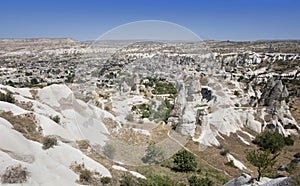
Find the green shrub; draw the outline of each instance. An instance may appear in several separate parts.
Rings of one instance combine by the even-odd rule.
[[[176,94],[177,92],[177,90],[172,83],[161,82],[157,82],[155,85],[153,90],[152,91],[153,94]]]
[[[195,171],[197,168],[197,162],[194,155],[190,152],[186,150],[180,150],[180,151],[173,155],[174,167],[173,169],[177,171],[182,172]]]
[[[102,177],[101,179],[101,183],[105,185],[106,184],[112,183],[111,182],[111,178],[109,177]]]
[[[287,136],[289,137],[284,137],[285,145],[289,146],[293,146],[294,144],[294,140],[290,137],[292,136]]]
[[[200,178],[196,176],[192,176],[188,178],[189,185],[192,186],[212,186],[213,184],[213,183],[210,179],[206,178]]]
[[[240,96],[240,92],[236,90],[235,89],[234,94],[235,96],[239,97]]]
[[[57,114],[56,116],[50,116],[50,119],[57,123],[58,125],[60,122],[60,118]]]
[[[229,150],[225,148],[220,151],[220,155],[225,156],[229,153]]]
[[[51,148],[55,145],[57,145],[57,143],[58,143],[56,138],[54,137],[44,137],[43,140],[43,147],[41,148],[45,149],[43,150]]]
[[[79,176],[81,184],[82,183],[87,183],[91,182],[92,178],[92,172],[86,169],[85,169],[81,171]]]
[[[132,111],[136,111],[137,109],[136,105],[133,105],[131,109]]]
[[[135,186],[139,184],[138,180],[135,178],[129,175],[125,174],[126,175],[123,175],[120,181],[120,186]]]

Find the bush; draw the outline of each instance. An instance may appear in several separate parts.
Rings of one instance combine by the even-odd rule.
[[[253,143],[258,145],[263,150],[268,150],[273,154],[281,150],[284,146],[289,145],[293,145],[294,142],[292,138],[291,140],[291,137],[285,137],[277,132],[275,132],[265,131],[259,135],[254,139]]]
[[[85,169],[81,171],[80,174],[79,179],[80,177],[80,182],[83,183],[87,183],[91,182],[92,178],[92,172],[86,169]]]
[[[60,118],[57,114],[56,116],[50,116],[50,120],[51,119],[58,124],[60,123]]]
[[[15,102],[14,97],[13,98],[11,91],[10,93],[9,91],[5,94],[1,92],[0,93],[0,101],[6,101],[4,102],[14,103]]]
[[[229,150],[225,148],[220,151],[220,155],[225,156],[229,153]]]
[[[240,96],[240,92],[236,90],[235,89],[234,94],[235,96],[239,97]]]
[[[56,143],[58,143],[56,138],[54,137],[44,137],[43,140],[43,147],[41,148],[45,149],[43,150],[51,148],[56,145],[58,144]]]
[[[107,184],[111,183],[111,178],[109,177],[102,177],[101,180],[102,185],[103,184]]]
[[[30,80],[30,83],[33,85],[35,85],[39,83],[37,79],[38,78],[34,78]]]
[[[210,179],[206,178],[200,178],[196,176],[192,176],[188,178],[189,184],[191,186],[212,186],[213,184],[213,183]]]
[[[1,183],[4,184],[10,184],[21,183],[25,183],[27,180],[29,176],[29,172],[28,172],[26,167],[22,167],[22,165],[20,164],[18,165],[16,165],[10,166],[6,168],[4,173],[1,176]]]
[[[173,156],[174,166],[174,170],[182,172],[195,171],[197,168],[197,162],[194,155],[190,152],[186,150],[181,150],[174,155]]]
[[[123,175],[120,181],[120,186],[134,186],[138,185],[139,181],[138,183],[137,179],[129,175],[125,174],[126,175]]]
[[[289,146],[293,146],[294,144],[294,140],[290,137],[292,136],[287,136],[289,137],[284,137],[285,145]]]

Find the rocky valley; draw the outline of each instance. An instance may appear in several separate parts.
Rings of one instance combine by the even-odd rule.
[[[171,185],[192,185],[194,180],[216,185],[287,185],[300,176],[300,137],[300,41],[258,41],[248,42],[214,41],[189,42],[145,41],[111,41],[81,42],[68,38],[64,39],[0,39],[0,164],[1,182],[28,185],[124,185],[128,182],[138,185],[159,185],[165,182]],[[257,171],[257,164],[251,162],[251,151],[271,153],[266,155],[277,159],[260,178]],[[193,171],[180,171],[176,165],[176,156],[181,151],[190,153],[195,159],[197,166]],[[263,151],[264,147],[259,139],[270,133],[285,141],[276,152]]]

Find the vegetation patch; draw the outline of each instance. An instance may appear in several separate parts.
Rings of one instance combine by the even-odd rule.
[[[257,167],[258,179],[257,177],[258,182],[262,176],[272,177],[272,174],[274,174],[273,166],[275,165],[277,156],[279,155],[279,153],[275,154],[270,154],[272,153],[268,150],[266,151],[258,150],[254,150],[250,151],[246,151],[246,158],[250,163],[256,167]]]
[[[105,177],[101,177],[101,175],[100,173],[95,171],[91,171],[86,168],[85,167],[84,163],[80,164],[77,164],[75,161],[75,163],[71,165],[71,169],[77,174],[79,175],[79,180],[77,180],[77,183],[85,185],[101,185],[105,183],[105,184],[110,183],[110,178]]]
[[[57,123],[58,124],[60,124],[60,118],[57,114],[56,116],[50,116],[50,119]]]
[[[173,169],[177,171],[182,172],[195,171],[197,169],[197,165],[198,165],[196,160],[194,154],[186,150],[180,150],[180,151],[173,155],[174,166]]]
[[[152,164],[160,162],[164,160],[164,154],[162,150],[154,144],[150,144],[147,148],[146,150],[146,154],[145,155],[142,159],[143,162],[146,163]]]
[[[26,182],[29,176],[29,173],[26,167],[24,167],[20,164],[16,165],[13,165],[8,167],[7,166],[4,172],[1,176],[1,183],[4,184],[21,184]]]
[[[58,144],[58,142],[56,138],[54,137],[44,137],[43,140],[43,147],[41,147],[45,150],[53,147]]]
[[[35,117],[33,114],[27,113],[29,114],[19,115],[14,116],[12,112],[2,112],[4,113],[0,113],[0,116],[8,121],[13,125],[13,129],[23,134],[24,137],[30,140],[41,142],[43,137],[41,132],[41,128],[37,127],[37,126],[35,122]]]
[[[263,150],[268,150],[273,154],[281,150],[283,147],[288,146],[292,146],[294,143],[293,138],[292,140],[291,136],[285,137],[277,132],[274,132],[266,131],[258,135],[257,135],[253,142],[253,143],[257,145]]]
[[[188,180],[190,186],[212,186],[213,184],[212,180],[209,180],[211,179],[204,177],[206,178],[202,178],[194,175],[194,176],[189,177]]]
[[[15,100],[11,92],[9,90],[6,94],[1,92],[0,93],[0,101],[4,101],[10,103],[14,103],[15,101]]]

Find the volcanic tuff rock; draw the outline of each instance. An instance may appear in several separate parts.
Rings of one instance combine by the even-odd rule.
[[[261,180],[259,181],[257,181],[249,175],[244,173],[242,175],[230,181],[223,185],[224,186],[255,186],[259,185],[266,186],[287,186],[289,185],[288,180],[289,182],[289,178],[285,177],[280,177],[272,180],[272,179],[265,178],[261,178]]]
[[[180,87],[178,96],[175,101],[175,104],[174,109],[171,114],[171,116],[168,121],[171,125],[176,127],[176,131],[186,135],[194,135],[195,129],[195,125],[197,120],[198,110],[196,107],[197,103],[200,103],[202,98],[200,93],[201,91],[201,85],[199,79],[194,77],[189,77],[188,79],[183,82],[182,82]]]
[[[283,101],[286,99],[288,99],[289,93],[286,86],[283,85],[281,80],[274,80],[274,78],[270,78],[267,83],[263,90],[263,92],[260,99],[260,105],[265,106],[276,107],[280,107],[282,101]]]

